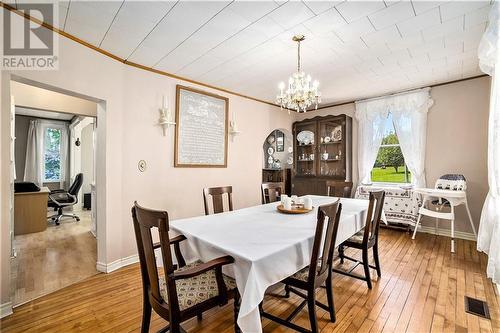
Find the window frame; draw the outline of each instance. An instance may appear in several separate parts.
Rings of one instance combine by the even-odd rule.
[[[65,124],[56,123],[51,122],[49,123],[44,123],[42,128],[43,130],[43,134],[42,147],[43,151],[42,158],[42,167],[43,183],[59,183],[63,180],[61,178],[62,170],[63,166],[61,160],[61,151],[63,148],[62,139],[63,141],[63,133],[66,127]],[[45,143],[46,137],[46,133],[48,129],[57,129],[61,131],[59,152],[60,158],[60,170],[59,179],[45,179],[46,174],[45,172],[46,170],[45,165],[46,147]]]
[[[382,187],[385,186],[389,187],[390,186],[407,186],[412,184],[411,179],[408,179],[408,174],[411,175],[411,174],[407,167],[406,162],[404,163],[405,173],[405,182],[393,182],[373,181],[372,178],[372,173],[374,168],[373,166],[370,172],[370,180],[371,184]],[[399,142],[399,136],[398,138],[398,143],[396,144],[380,144],[377,153],[377,157],[380,150],[381,148],[390,147],[399,147],[401,150],[401,146]],[[395,128],[394,123],[391,117],[391,120],[392,126],[394,130],[394,134],[395,134],[397,138],[397,132]],[[389,112],[388,118],[390,114],[392,116]]]

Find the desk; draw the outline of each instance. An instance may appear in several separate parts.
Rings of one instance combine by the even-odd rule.
[[[14,194],[14,235],[20,235],[24,234],[44,231],[47,227],[47,210],[48,196],[50,191],[48,187],[42,187],[40,191],[36,192],[19,192]]]
[[[309,213],[300,215],[280,214],[276,208],[279,202],[251,207],[230,212],[171,221],[170,226],[172,231],[182,234],[188,238],[187,246],[183,245],[183,253],[188,261],[199,259],[206,261],[225,255],[230,255],[236,260],[226,273],[234,277],[241,297],[241,302],[238,323],[243,332],[261,332],[262,330],[258,307],[263,298],[267,288],[305,267],[309,264],[316,225],[317,211],[318,206],[335,202],[339,198],[319,196],[311,196],[315,210]],[[368,204],[367,200],[341,198],[342,210],[336,244],[345,241],[364,226]]]

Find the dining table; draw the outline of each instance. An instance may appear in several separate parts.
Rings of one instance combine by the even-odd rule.
[[[182,251],[186,261],[191,262],[195,260],[207,261],[227,254],[234,258],[234,263],[225,267],[224,273],[235,278],[241,301],[237,323],[243,332],[262,332],[259,304],[263,301],[266,290],[282,280],[309,265],[317,219],[317,211],[319,206],[335,202],[339,198],[309,195],[304,197],[311,197],[313,204],[313,210],[305,214],[283,214],[276,209],[279,202],[260,205],[217,214],[180,219],[170,221],[170,230],[175,234],[182,234],[187,238],[187,242],[183,242]],[[359,199],[341,198],[342,209],[336,242],[336,246],[350,237],[364,227],[368,206],[368,200]]]

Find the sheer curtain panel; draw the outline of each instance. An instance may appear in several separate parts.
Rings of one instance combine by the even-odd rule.
[[[386,121],[388,114],[387,104],[385,99],[376,99],[376,100],[356,102],[355,118],[358,122],[358,170],[359,182],[362,184],[367,184],[371,182],[371,171],[375,162],[384,134]]]
[[[490,12],[489,25],[481,40],[479,47],[479,58],[481,70],[492,77],[491,86],[488,132],[488,175],[489,191],[482,210],[478,235],[477,245],[477,249],[488,254],[487,274],[495,283],[500,284],[500,100],[499,96],[500,84],[500,54],[499,50],[500,40],[499,32],[500,22],[500,7],[499,2],[495,2]]]

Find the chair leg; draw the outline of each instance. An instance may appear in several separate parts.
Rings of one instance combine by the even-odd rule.
[[[285,284],[285,296],[283,297],[288,298],[290,297],[290,286],[287,284]]]
[[[182,333],[183,330],[182,329],[179,322],[172,322],[170,325],[170,333]]]
[[[419,213],[418,216],[417,221],[415,225],[415,228],[413,234],[412,239],[415,239],[416,234],[421,218],[422,214]]]
[[[331,279],[331,276],[327,278],[326,283],[326,291],[328,304],[330,319],[331,322],[335,323],[336,319],[335,312],[333,294],[332,277]]]
[[[339,245],[338,250],[340,259],[340,263],[343,264],[344,262],[344,247],[343,245]]]
[[[141,329],[141,333],[148,333],[149,331],[151,316],[152,309],[150,304],[147,298],[145,296],[143,299],[143,313]]]
[[[379,278],[381,277],[381,273],[379,257],[378,252],[378,241],[373,247],[373,255],[376,269],[378,277]]]
[[[371,280],[369,268],[368,255],[368,251],[367,249],[363,249],[362,254],[363,266],[364,268],[366,281],[369,289],[372,289],[372,285]]]
[[[451,206],[451,213],[452,217],[451,224],[451,252],[454,253],[455,253],[455,215],[454,210],[455,212],[455,208],[452,204]]]
[[[465,205],[466,209],[469,219],[473,232],[476,238],[477,238],[477,235],[475,227],[473,221],[468,205],[467,201],[466,200]]]
[[[234,304],[234,329],[235,333],[240,333],[241,331],[237,323],[238,315],[239,315],[240,301],[240,296],[238,291],[235,291]]]
[[[308,297],[307,301],[308,305],[308,310],[310,322],[311,330],[312,333],[317,333],[318,331],[317,324],[315,298],[315,291],[313,290],[308,293]]]
[[[203,315],[201,312],[197,314],[197,320],[202,321],[203,317]]]

